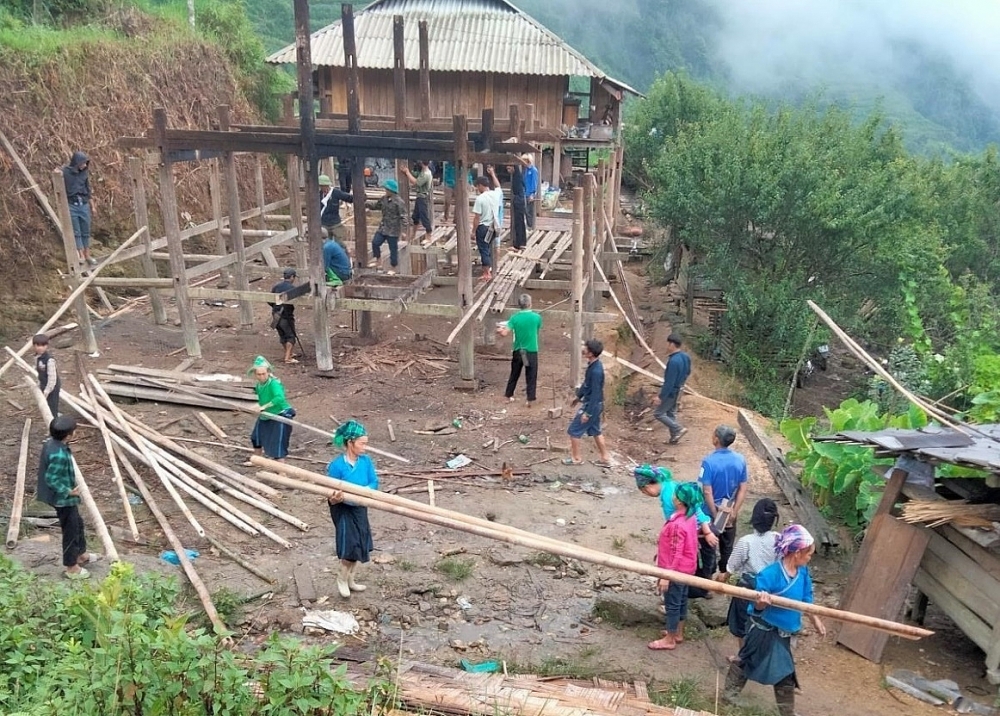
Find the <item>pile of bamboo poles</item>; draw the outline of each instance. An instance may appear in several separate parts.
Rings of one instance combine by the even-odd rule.
[[[205,375],[194,373],[155,369],[140,366],[110,365],[98,372],[106,392],[113,396],[125,397],[137,400],[149,400],[159,402],[166,402],[198,407],[213,407],[212,398],[224,398],[231,401],[252,404],[256,402],[256,396],[251,386],[243,381],[241,377],[224,374]],[[190,388],[187,393],[179,393],[175,388],[180,385]]]
[[[274,581],[209,533],[201,523],[205,516],[214,516],[251,536],[262,536],[285,548],[293,547],[289,541],[266,526],[254,516],[254,510],[277,518],[303,531],[308,530],[308,524],[278,508],[272,501],[279,491],[184,447],[153,429],[115,404],[94,375],[81,370],[86,379],[76,396],[64,388],[60,397],[74,412],[100,432],[128,527],[134,541],[139,541],[140,535],[128,497],[125,476],[129,478],[156,519],[163,533],[181,561],[182,568],[200,598],[211,621],[220,631],[225,628],[214,608],[209,594],[185,552],[185,547],[160,508],[147,484],[148,479],[157,480],[197,535],[248,570],[266,581]],[[77,466],[76,474],[85,508],[110,560],[115,561],[119,558],[105,522],[91,496],[84,477]],[[36,381],[32,379],[33,369],[18,357],[17,363],[26,372],[25,381],[31,388],[46,425],[52,418]]]
[[[348,494],[352,503],[480,536],[569,558],[593,563],[638,574],[671,580],[719,593],[751,600],[756,600],[757,592],[723,583],[662,569],[650,564],[626,559],[509,526],[396,496],[363,488],[280,462],[254,456],[251,462],[266,470],[258,473],[258,477],[271,483],[329,497],[335,489]],[[918,627],[775,596],[771,597],[774,605],[838,621],[852,623],[912,639],[929,636],[934,632]]]
[[[932,528],[950,524],[961,527],[993,529],[993,522],[1000,521],[1000,505],[992,504],[969,504],[964,501],[912,500],[902,505],[901,519],[909,523],[923,523]]]

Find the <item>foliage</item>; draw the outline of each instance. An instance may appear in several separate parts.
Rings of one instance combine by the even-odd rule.
[[[780,430],[793,447],[788,456],[791,460],[802,462],[802,483],[812,489],[816,502],[822,507],[829,506],[835,497],[847,496],[850,507],[843,516],[849,525],[856,527],[868,521],[881,496],[884,480],[871,469],[877,465],[890,465],[893,461],[889,459],[876,459],[872,448],[814,441],[814,437],[819,434],[834,434],[849,430],[874,431],[886,428],[920,428],[927,424],[926,414],[913,406],[899,416],[880,412],[877,402],[849,399],[834,410],[825,409],[828,424],[821,433],[818,418],[786,419],[781,421]]]
[[[473,559],[461,559],[449,557],[439,561],[435,566],[436,570],[456,581],[463,581],[473,574],[475,563]]]
[[[131,566],[119,562],[102,583],[77,589],[40,580],[0,556],[0,611],[18,618],[0,621],[0,712],[22,711],[37,716],[71,712],[80,716],[136,716],[146,714],[241,716],[321,716],[369,711],[382,692],[376,684],[367,691],[354,691],[346,680],[343,666],[333,670],[328,648],[303,646],[295,641],[274,637],[252,658],[232,652],[221,637],[191,627],[173,610],[178,588],[172,580],[136,574]]]

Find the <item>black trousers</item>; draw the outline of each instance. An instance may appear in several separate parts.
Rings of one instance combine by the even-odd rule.
[[[514,248],[522,248],[526,246],[527,240],[526,215],[527,208],[526,204],[526,200],[524,196],[512,196],[511,200],[512,214],[512,232],[513,238],[512,242]]]
[[[534,352],[515,350],[512,354],[510,374],[505,392],[505,397],[509,398],[513,396],[523,368],[525,373],[526,383],[527,401],[532,402],[536,400],[536,396],[538,365],[538,353]]]
[[[54,418],[59,416],[59,404],[60,398],[61,386],[58,382],[56,386],[46,397],[47,404]]]
[[[716,549],[708,544],[703,534],[699,531],[698,541],[699,549],[698,567],[695,575],[702,578],[711,579],[716,570],[717,564],[717,556]],[[704,598],[710,593],[705,590],[697,587],[689,587],[689,598]]]
[[[72,567],[76,565],[78,560],[86,551],[87,546],[84,531],[84,524],[77,505],[55,508],[62,534],[62,558],[64,567]]]
[[[725,571],[736,541],[737,533],[736,526],[732,525],[727,527],[719,536],[719,560],[718,564],[721,571]]]

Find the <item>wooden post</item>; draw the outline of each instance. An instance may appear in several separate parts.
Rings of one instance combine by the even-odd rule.
[[[616,159],[614,181],[612,188],[612,213],[609,217],[613,230],[616,225],[621,196],[624,150],[623,145],[619,144],[615,154]]]
[[[262,231],[267,231],[267,226],[265,216],[266,196],[263,175],[263,168],[260,154],[255,154],[255,180],[256,198],[258,206],[258,228]],[[264,259],[267,266],[271,268],[278,268],[278,263],[270,248],[269,247],[262,249],[261,254]]]
[[[427,20],[420,20],[418,24],[419,32],[419,94],[420,116],[421,121],[429,121],[431,117],[430,96],[429,53],[429,38]]]
[[[583,310],[587,312],[594,312],[595,298],[593,270],[596,228],[594,223],[595,213],[596,181],[593,173],[588,172],[584,177],[584,191],[582,212],[583,235]],[[583,333],[583,340],[593,339],[593,323],[588,321],[584,324]]]
[[[359,82],[356,55],[356,42],[354,24],[353,6],[345,3],[342,7],[342,23],[347,81],[348,133],[357,134],[361,132]],[[368,245],[364,182],[364,156],[355,156],[353,164],[353,183],[355,236],[355,267],[364,268],[368,260]],[[361,311],[357,321],[358,331],[363,338],[369,338],[373,336],[372,316],[370,311]]]
[[[492,146],[494,138],[495,113],[492,107],[482,109],[481,122],[481,133],[480,131],[481,145],[477,148],[483,151],[492,151]]]
[[[560,183],[561,160],[562,152],[562,146],[560,141],[556,140],[553,146],[553,162],[552,173],[550,181],[550,188],[555,189],[560,189]]]
[[[302,215],[302,201],[300,179],[301,159],[297,156],[288,154],[286,169],[288,180],[289,202],[292,226],[297,232],[294,242],[296,261],[296,266],[304,276],[309,264],[306,238],[304,234],[304,225]]]
[[[143,161],[138,157],[129,157],[129,175],[132,186],[134,206],[134,215],[137,228],[149,227],[148,208],[144,184]],[[139,258],[146,278],[157,279],[158,275],[155,263],[152,257],[151,240],[151,233],[147,228],[142,238],[145,248],[145,253]],[[150,287],[148,293],[155,325],[165,325],[167,321],[166,309],[159,290]]]
[[[536,130],[535,123],[535,106],[532,102],[525,105],[525,112],[524,125],[526,133],[532,133]]]
[[[453,116],[453,128],[455,147],[455,164],[456,180],[454,192],[455,202],[455,218],[458,264],[458,299],[460,307],[465,311],[469,309],[474,299],[472,269],[472,257],[470,241],[470,220],[466,177],[468,161],[468,151],[467,146],[468,130],[466,116]],[[475,377],[474,362],[474,331],[471,322],[464,327],[460,337],[459,361],[460,367],[460,379],[463,384],[470,383],[474,384]]]
[[[394,15],[393,20],[393,31],[394,65],[393,71],[394,85],[394,107],[395,129],[400,130],[405,129],[406,111],[406,91],[404,49],[404,21],[402,15]],[[399,188],[399,194],[406,206],[410,207],[410,183],[403,169],[407,166],[407,159],[396,159],[395,164],[396,177]]]
[[[13,549],[16,545],[19,535],[25,489],[31,421],[28,417],[23,425],[19,456],[17,465],[13,498],[10,513],[8,529],[5,543],[8,550]]]
[[[308,237],[309,275],[313,296],[313,329],[317,368],[321,371],[332,371],[334,366],[329,334],[329,317],[326,305],[325,267],[322,258],[322,234],[318,177],[319,173],[315,136],[315,118],[308,0],[294,0],[294,5],[300,121],[302,144],[301,155],[304,161],[305,179],[304,183]],[[347,14],[352,8],[347,5],[342,7]],[[353,15],[351,15],[351,27],[353,36]]]
[[[236,256],[233,271],[237,291],[249,291],[246,261],[246,250],[243,233],[237,172],[234,152],[224,152],[223,158],[226,186],[230,236]],[[252,332],[254,323],[253,306],[250,301],[239,301],[240,330],[244,332]],[[229,106],[223,105],[217,108],[220,131],[229,131]]]
[[[583,302],[583,259],[584,255],[583,236],[583,211],[584,192],[583,188],[577,187],[573,191],[572,258],[572,301],[573,321],[571,329],[571,348],[570,385],[575,388],[581,380],[582,364],[581,348],[583,341],[583,324],[582,320]]]
[[[218,158],[214,158],[209,161],[209,186],[213,220],[216,224],[215,232],[216,244],[216,253],[222,257],[229,253],[226,236],[223,230],[223,223],[221,185],[221,172]],[[229,265],[220,270],[217,288],[228,288],[231,278],[232,271]]]
[[[519,106],[516,104],[511,104],[508,109],[509,123],[509,130],[511,137],[520,139],[522,133],[523,127],[521,123]]]
[[[53,187],[55,196],[56,210],[59,215],[61,226],[61,233],[66,257],[69,270],[73,278],[71,284],[74,288],[80,284],[80,261],[74,236],[63,174],[61,169],[55,169],[52,174]],[[73,304],[77,315],[77,319],[84,341],[85,351],[89,354],[97,353],[98,348],[85,295],[82,291]]]
[[[172,165],[166,146],[165,135],[167,127],[167,117],[165,108],[155,108],[154,113],[154,131],[160,151],[159,179],[160,183],[162,219],[168,244],[171,272],[174,283],[176,303],[187,355],[192,358],[200,358],[201,354],[196,321],[189,298],[181,234],[179,225],[176,192],[172,172]]]

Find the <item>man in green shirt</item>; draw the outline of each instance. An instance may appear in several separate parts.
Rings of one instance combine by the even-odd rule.
[[[506,327],[502,326],[497,329],[499,334],[505,336],[513,332],[511,370],[504,396],[510,401],[514,401],[514,393],[523,368],[525,372],[526,381],[527,403],[529,408],[536,399],[536,394],[538,367],[538,336],[543,323],[540,314],[531,310],[532,301],[529,294],[521,294],[518,300],[520,310],[507,321]]]

